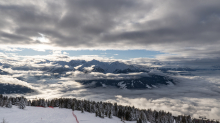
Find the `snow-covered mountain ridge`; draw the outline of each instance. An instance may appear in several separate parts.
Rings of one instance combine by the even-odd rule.
[[[94,72],[111,73],[119,73],[124,71],[125,72],[139,71],[142,69],[137,67],[137,66],[125,64],[125,63],[117,61],[113,62],[101,62],[97,60],[88,61],[82,60],[72,60],[69,62],[63,62],[57,61],[59,62],[53,62],[53,64],[55,64],[59,65],[64,68],[68,66],[70,70],[76,70],[88,72]],[[90,68],[92,69],[89,69]]]
[[[2,64],[2,68],[1,73],[4,74],[12,74],[4,71],[5,70],[11,69],[15,71],[22,71],[26,73],[28,72],[28,75],[16,76],[16,79],[23,81],[29,82],[33,83],[33,78],[40,81],[44,79],[48,80],[49,79],[58,79],[62,77],[67,77],[72,78],[76,81],[81,83],[87,87],[105,87],[112,86],[124,89],[147,89],[156,88],[162,85],[172,85],[172,86],[176,84],[174,80],[167,74],[159,70],[145,66],[131,64],[127,64],[123,62],[116,61],[112,62],[104,62],[96,60],[86,61],[82,60],[60,61],[52,61],[46,60],[35,62],[31,64],[27,62],[21,65],[12,65],[5,63]],[[165,72],[169,70],[166,69]]]

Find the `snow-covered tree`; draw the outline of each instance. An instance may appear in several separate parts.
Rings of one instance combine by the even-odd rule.
[[[81,111],[81,113],[84,113],[84,108],[82,106]]]
[[[21,98],[21,99],[18,104],[18,105],[20,109],[24,109],[26,107],[24,98]]]
[[[27,106],[31,106],[31,101],[29,101],[31,100],[27,101]]]
[[[59,107],[59,103],[60,104],[58,99],[56,99],[53,107]]]
[[[69,109],[71,109],[71,104],[69,102],[67,105],[68,110]]]
[[[114,111],[110,110],[108,116],[110,118],[112,118],[113,113],[112,112]]]
[[[7,109],[8,108],[12,108],[12,103],[9,99],[6,104]]]
[[[18,106],[19,106],[20,101],[18,97],[16,97],[15,101],[15,105]]]
[[[45,100],[43,105],[45,108],[48,107],[48,102],[46,101]]]
[[[1,97],[0,99],[0,106],[3,107],[4,105],[4,101]]]
[[[147,123],[147,119],[146,114],[142,111],[141,110],[140,118],[139,118],[142,122],[143,123]]]

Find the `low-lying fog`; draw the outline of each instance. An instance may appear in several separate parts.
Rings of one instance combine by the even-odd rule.
[[[162,86],[158,88],[149,89],[141,90],[135,90],[121,89],[113,87],[109,87],[103,88],[102,87],[96,88],[87,88],[79,83],[74,81],[74,76],[76,73],[71,76],[61,77],[62,78],[46,77],[50,75],[43,74],[38,71],[31,71],[13,70],[9,68],[0,68],[6,71],[12,73],[7,75],[0,75],[0,83],[11,83],[23,85],[38,91],[37,93],[25,94],[25,96],[31,99],[38,98],[50,98],[69,97],[81,99],[87,99],[97,101],[104,101],[117,102],[118,104],[134,106],[139,108],[146,109],[165,110],[173,113],[173,115],[189,114],[194,117],[205,116],[211,119],[219,119],[220,113],[220,77],[218,76],[220,72],[219,70],[211,71],[203,70],[191,72],[192,76],[175,75],[171,75],[178,80],[178,83],[175,85]],[[17,96],[22,94],[6,94],[12,96]],[[24,80],[17,79],[17,77],[23,77]],[[91,75],[87,73],[86,77],[91,77]],[[42,78],[39,78],[33,77],[38,75]],[[77,75],[80,75],[82,78],[82,75],[78,73]]]

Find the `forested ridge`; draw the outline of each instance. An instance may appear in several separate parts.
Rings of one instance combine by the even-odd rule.
[[[112,118],[112,116],[117,116],[115,117],[121,118],[122,121],[126,120],[127,121],[137,121],[137,123],[148,123],[146,122],[155,123],[196,123],[201,121],[207,123],[219,123],[219,121],[214,121],[198,119],[193,119],[190,115],[186,116],[178,115],[180,116],[173,116],[171,113],[163,111],[164,110],[159,111],[148,109],[140,109],[136,108],[133,106],[126,106],[118,105],[117,103],[105,102],[98,102],[87,100],[79,100],[75,98],[57,98],[49,100],[44,99],[40,99],[28,100],[24,97],[10,97],[4,96],[0,94],[0,106],[10,108],[14,105],[18,106],[20,109],[24,109],[27,106],[49,107],[54,107],[65,108],[73,110],[79,110],[83,113],[84,111],[92,113],[94,113],[96,117],[104,118],[109,117],[107,118]]]

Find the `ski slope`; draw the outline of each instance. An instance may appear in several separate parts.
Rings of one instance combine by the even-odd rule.
[[[13,108],[8,108],[0,107],[0,122],[2,122],[4,117],[6,123],[77,123],[76,119],[75,118],[72,113],[72,110],[70,109],[50,108],[36,107],[26,106],[26,108],[24,110],[20,109],[16,106],[11,107]],[[111,118],[106,117],[103,119],[99,117],[95,117],[95,113],[89,113],[87,112],[81,113],[81,111],[74,111],[75,116],[76,115],[79,122],[80,123],[124,123],[118,118],[113,116],[113,118],[109,119]],[[125,121],[125,123],[136,123],[136,121]]]

